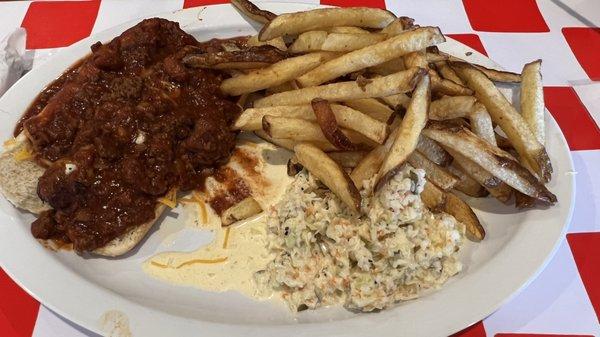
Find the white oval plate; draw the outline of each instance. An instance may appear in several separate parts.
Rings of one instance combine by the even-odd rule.
[[[555,120],[547,113],[547,148],[555,170],[549,189],[558,196],[559,202],[552,208],[520,211],[489,198],[470,200],[487,231],[487,238],[480,244],[467,243],[461,257],[466,268],[438,291],[430,293],[419,299],[401,304],[392,309],[373,314],[354,314],[337,307],[304,313],[294,317],[282,307],[268,302],[256,302],[236,293],[210,293],[191,288],[172,286],[150,278],[141,271],[141,263],[163,249],[190,250],[210,241],[210,233],[189,230],[171,213],[156,227],[142,245],[122,259],[83,258],[71,252],[52,252],[43,248],[30,234],[31,215],[15,209],[2,197],[0,201],[0,264],[11,277],[44,305],[68,319],[97,333],[103,333],[102,315],[112,309],[124,313],[133,336],[293,336],[371,335],[390,336],[401,333],[407,336],[434,336],[451,334],[489,315],[523,288],[543,269],[563,237],[572,213],[574,188],[571,160],[567,144]],[[37,93],[72,64],[89,52],[89,47],[96,41],[108,41],[136,23],[132,22],[105,31],[66,48],[42,66],[33,70],[12,87],[0,100],[0,139],[10,138],[14,124]],[[256,29],[228,4],[177,11],[158,16],[180,23],[182,28],[200,40],[254,33]],[[449,38],[440,49],[490,67],[499,66],[481,54]],[[311,9],[313,5],[284,3],[265,3],[263,7],[276,13],[290,12]]]

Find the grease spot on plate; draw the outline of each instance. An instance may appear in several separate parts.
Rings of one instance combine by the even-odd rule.
[[[104,313],[100,318],[100,326],[105,336],[110,337],[132,337],[132,334],[130,330],[128,317],[122,312],[117,310],[109,310]]]

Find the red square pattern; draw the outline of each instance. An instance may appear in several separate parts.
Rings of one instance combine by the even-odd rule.
[[[600,149],[600,130],[586,108],[581,101],[572,87],[544,87],[545,105],[557,121],[568,143],[571,150],[585,150]]]
[[[18,286],[13,280],[0,269],[0,294],[2,294],[2,300],[0,300],[0,315],[5,316],[0,318],[0,329],[5,325],[10,324],[12,329],[16,333],[15,336],[23,337],[32,335],[39,308],[39,303]],[[4,330],[0,333],[3,337]]]
[[[534,0],[463,0],[463,4],[472,28],[477,31],[498,32],[548,32],[549,29]]]
[[[597,267],[600,266],[600,232],[592,233],[575,233],[567,234],[567,239],[580,275],[585,287],[589,298],[596,313],[598,319],[600,322],[600,269]]]
[[[486,332],[482,321],[479,322],[451,336],[452,337],[487,337]]]
[[[27,39],[26,48],[31,49],[52,48],[68,46],[90,35],[98,13],[100,1],[64,1],[32,2],[29,7],[23,20],[21,26],[27,29]]]
[[[227,3],[231,2],[228,0],[184,0],[183,8],[188,8],[202,6]]]
[[[584,70],[591,80],[598,81],[600,80],[600,28],[572,27],[564,27],[562,32],[573,53]]]
[[[324,5],[330,5],[342,7],[368,7],[386,9],[385,0],[321,0],[320,3]]]
[[[587,335],[555,335],[541,334],[521,333],[497,333],[495,337],[593,337],[595,336]]]
[[[484,55],[488,55],[478,35],[476,34],[448,34],[448,36],[476,50]]]

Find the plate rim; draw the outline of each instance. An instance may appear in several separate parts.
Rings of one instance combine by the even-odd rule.
[[[201,326],[205,328],[213,328],[205,333],[250,333],[263,334],[275,333],[284,331],[296,334],[309,331],[314,327],[321,328],[332,324],[326,322],[295,324],[262,325],[228,324],[186,318],[145,306],[99,286],[80,276],[78,280],[96,289],[98,295],[116,297],[122,302],[129,306],[136,307],[134,311],[147,312],[151,315],[145,315],[147,320],[157,315],[172,318],[183,326]],[[513,290],[501,300],[489,305],[486,310],[479,310],[477,314],[472,314],[465,313],[467,324],[455,322],[445,325],[439,329],[430,331],[431,334],[453,333],[467,327],[488,316],[516,296],[526,287],[542,272],[553,257],[564,239],[572,218],[575,202],[575,177],[570,175],[569,207],[560,234],[555,240],[551,249],[535,270],[531,270],[518,288]],[[161,17],[177,21],[182,13],[202,11],[209,7],[216,9],[225,8],[231,9],[230,4],[221,4],[183,9],[171,12],[165,12],[128,21],[94,34],[70,46],[64,48],[47,60],[48,63],[67,58],[71,51],[89,47],[94,41],[103,40],[102,36],[116,36],[115,32],[130,27],[144,18],[155,17]],[[6,268],[5,258],[0,255],[0,265],[7,274],[23,289],[46,307],[78,325],[96,333],[102,334],[103,332],[93,319],[86,318],[74,311],[67,311],[64,307],[48,300],[48,295],[44,296],[43,292],[30,290],[24,275],[20,274],[16,269]],[[268,2],[261,5],[266,8],[277,11],[298,10],[330,6],[312,4],[285,2]],[[0,99],[0,106],[11,94],[19,89],[24,83],[34,81],[36,74],[47,66],[44,64],[28,73],[10,88]],[[573,160],[564,135],[553,117],[546,108],[547,115],[559,132],[561,145],[566,145],[568,161],[564,164],[573,171]],[[467,50],[477,54],[492,62],[488,57],[457,41],[447,37],[448,39],[460,44]],[[350,319],[344,319],[336,322],[366,322],[365,318],[357,316]],[[78,274],[64,265],[60,265],[66,272],[64,276],[69,273]],[[326,330],[316,330],[319,335],[326,333]],[[329,333],[338,332],[340,330],[330,330]],[[39,246],[35,239],[30,241]]]

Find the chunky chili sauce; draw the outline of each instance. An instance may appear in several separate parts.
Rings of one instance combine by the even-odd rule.
[[[38,184],[38,196],[54,208],[41,215],[32,225],[32,233],[37,238],[71,242],[77,251],[90,251],[102,246],[130,229],[154,219],[158,199],[172,189],[187,190],[201,187],[205,178],[216,167],[227,162],[235,146],[235,134],[230,131],[230,125],[239,112],[237,105],[220,94],[219,87],[225,75],[216,71],[186,68],[180,61],[190,47],[208,50],[215,48],[216,42],[201,44],[180,29],[177,23],[161,19],[149,19],[142,22],[106,44],[97,43],[92,46],[92,54],[46,89],[32,105],[23,124],[39,161],[48,165]]]

